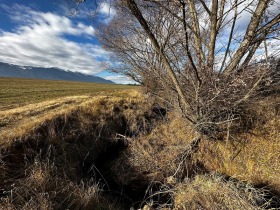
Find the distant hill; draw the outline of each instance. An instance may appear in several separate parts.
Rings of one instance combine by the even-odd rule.
[[[0,77],[24,78],[42,79],[51,80],[62,80],[71,81],[86,82],[103,83],[110,84],[114,84],[114,82],[102,78],[97,76],[87,75],[81,73],[77,73],[68,71],[65,71],[61,69],[55,68],[32,67],[30,66],[20,66],[6,63],[0,62]]]

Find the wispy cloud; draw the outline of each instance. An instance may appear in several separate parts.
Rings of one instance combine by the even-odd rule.
[[[100,7],[100,12],[105,15],[107,15],[114,16],[116,13],[115,9],[109,4],[105,2],[106,3],[102,3]]]
[[[108,76],[103,76],[104,79],[105,77],[105,79],[113,81],[118,84],[133,84],[136,82],[132,80],[125,76],[121,75],[110,75]]]
[[[16,4],[10,7],[1,3],[0,9],[4,10],[18,26],[11,31],[1,31],[0,36],[0,61],[21,65],[27,65],[49,67],[53,67],[90,74],[95,74],[103,70],[101,67],[101,61],[106,61],[108,58],[108,53],[97,44],[92,44],[89,38],[88,42],[78,43],[66,38],[68,35],[82,37],[86,40],[86,39],[94,36],[95,32],[93,27],[80,22],[81,23],[75,23],[67,17],[61,16],[50,12],[46,13],[34,10],[28,7],[22,5]]]

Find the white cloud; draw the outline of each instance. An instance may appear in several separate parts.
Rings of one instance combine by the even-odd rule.
[[[103,17],[101,21],[104,23],[108,23],[113,19],[116,14],[116,11],[113,6],[105,2],[104,2],[100,5],[99,12]]]
[[[107,3],[102,3],[101,7],[100,8],[100,12],[105,15],[112,16],[114,16],[116,13],[115,9],[109,4]]]
[[[103,70],[101,67],[101,63],[96,60],[106,60],[108,56],[108,53],[98,45],[91,44],[89,39],[89,43],[77,43],[64,38],[68,35],[77,36],[82,36],[86,39],[94,36],[95,31],[93,27],[80,22],[80,23],[75,24],[68,18],[49,12],[47,13],[35,11],[28,7],[16,4],[12,8],[2,4],[0,8],[4,9],[19,26],[11,31],[13,32],[1,31],[0,36],[0,61],[21,65],[27,65],[47,67],[53,67],[90,74],[95,74]]]
[[[279,57],[280,55],[280,49],[279,40],[271,39],[273,40],[267,40],[266,45],[267,43],[267,51],[268,57]],[[263,42],[257,51],[254,58],[259,61],[260,60],[265,60],[266,58],[265,47]]]
[[[136,82],[125,76],[121,75],[108,75],[110,76],[106,76],[102,77],[108,80],[110,80],[118,84],[135,84]]]

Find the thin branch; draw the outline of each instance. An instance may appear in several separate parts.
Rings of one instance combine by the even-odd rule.
[[[249,90],[247,94],[233,105],[233,107],[235,107],[239,105],[241,103],[245,101],[250,97],[251,97],[251,95],[253,92],[257,87],[262,80],[265,74],[264,72],[255,83],[251,89]]]
[[[236,5],[234,9],[234,13],[235,11],[234,15],[233,22],[232,24],[229,38],[226,51],[225,50],[225,54],[220,68],[219,72],[220,74],[223,70],[225,62],[226,62],[227,56],[229,52],[232,40],[234,30],[237,18],[238,13],[237,8],[237,1],[239,0],[235,0],[235,5]]]
[[[159,6],[163,8],[168,12],[179,20],[179,21],[184,22],[184,19],[178,15],[178,14],[174,12],[168,7],[164,5],[157,1],[154,2],[153,0],[154,4],[155,3]],[[207,42],[203,39],[202,38],[190,24],[185,21],[185,23],[188,29],[190,29],[193,34],[194,34],[197,39],[201,39],[200,40],[203,44],[207,46]]]
[[[187,100],[181,88],[178,80],[165,54],[160,47],[160,46],[155,36],[148,25],[148,24],[140,11],[135,1],[133,0],[126,0],[125,2],[132,13],[136,18],[139,22],[147,34],[149,38],[155,49],[162,59],[164,65],[171,79],[174,84],[179,95],[184,105],[186,110],[190,109],[189,108],[189,104],[188,106]],[[192,123],[195,123],[193,119],[192,120],[189,116],[185,116],[187,120],[188,120]]]
[[[199,87],[200,86],[202,82],[200,78],[198,73],[198,69],[197,69],[192,57],[192,56],[189,49],[189,39],[187,30],[186,21],[186,14],[185,3],[183,2],[181,2],[182,6],[183,14],[183,21],[185,36],[185,42],[186,42],[185,46],[187,53],[187,55],[190,61],[195,73],[197,79],[199,83]]]
[[[203,0],[199,0],[202,5],[206,11],[209,15],[210,16],[211,16],[211,12],[205,3],[205,1]],[[223,1],[224,1],[225,0],[223,0]]]
[[[275,25],[279,23],[280,23],[280,14],[279,14],[267,23],[257,30],[257,33],[261,33],[262,31],[267,30],[271,28]]]
[[[231,58],[231,63],[228,65],[224,71],[224,72],[226,75],[230,75],[234,70],[241,60],[246,53],[248,48],[249,47],[252,40],[255,36],[256,31],[260,23],[261,19],[263,16],[264,12],[267,8],[270,0],[261,0],[263,1],[259,1],[257,6],[252,17],[250,22],[247,28],[244,38],[239,47],[233,56],[232,60]]]

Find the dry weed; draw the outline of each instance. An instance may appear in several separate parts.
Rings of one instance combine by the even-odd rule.
[[[279,113],[277,114],[276,108],[279,103],[279,97],[274,99],[268,98],[261,100],[250,107],[250,109],[255,119],[252,129],[244,133],[235,134],[230,136],[229,140],[215,142],[203,141],[200,148],[200,152],[198,154],[198,158],[209,170],[221,173],[261,186],[268,186],[280,193],[280,126]]]
[[[179,185],[175,188],[174,199],[174,209],[182,210],[207,209],[220,209],[237,210],[235,209],[244,210],[242,209],[252,210],[261,209],[267,207],[269,204],[265,197],[267,193],[263,190],[258,190],[254,188],[250,185],[232,180],[225,180],[222,176],[214,175],[198,175],[192,180],[187,180],[183,183]]]

